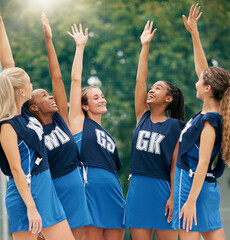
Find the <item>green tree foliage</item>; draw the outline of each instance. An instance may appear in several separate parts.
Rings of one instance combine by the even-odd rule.
[[[92,76],[96,76],[102,81],[102,88],[108,102],[108,112],[103,118],[102,124],[115,138],[123,165],[120,175],[125,194],[127,192],[129,169],[131,157],[131,145],[132,135],[135,128],[134,97],[136,72],[139,53],[141,48],[140,36],[147,19],[154,20],[154,26],[158,28],[150,47],[149,61],[148,88],[157,80],[168,80],[181,88],[185,96],[186,114],[186,119],[190,118],[193,114],[199,110],[201,103],[195,99],[196,91],[194,85],[197,79],[194,69],[192,43],[190,35],[183,27],[182,14],[188,15],[190,5],[196,3],[191,0],[186,1],[180,0],[97,0],[51,0],[47,1],[23,0],[1,0],[1,13],[5,22],[16,64],[28,72],[35,88],[45,88],[51,92],[51,82],[49,78],[48,67],[45,45],[40,19],[41,12],[45,11],[50,20],[53,33],[53,38],[60,64],[68,96],[71,82],[70,76],[75,46],[74,41],[65,33],[73,23],[82,23],[84,28],[88,27],[90,36],[85,51],[84,57],[83,86],[87,86],[87,80]],[[198,23],[201,39],[210,65],[218,63],[222,67],[229,69],[228,53],[230,49],[229,38],[230,2],[226,0],[200,0],[201,9],[204,13]]]

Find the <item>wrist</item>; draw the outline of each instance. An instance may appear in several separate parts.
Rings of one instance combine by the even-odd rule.
[[[79,48],[85,49],[83,48],[85,48],[85,44],[77,44],[76,42],[76,47]]]
[[[192,197],[189,196],[187,200],[188,203],[192,204],[196,204],[196,198]]]
[[[147,43],[142,43],[142,47],[146,46],[147,47],[151,46],[150,45],[150,42],[145,42]]]
[[[197,29],[195,30],[194,30],[190,32],[192,36],[199,36],[199,33]]]

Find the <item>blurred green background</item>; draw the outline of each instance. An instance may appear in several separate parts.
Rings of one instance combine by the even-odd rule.
[[[132,135],[135,128],[134,97],[135,81],[138,59],[141,48],[140,36],[147,20],[154,20],[154,26],[158,29],[151,44],[149,58],[148,88],[157,80],[168,80],[182,89],[185,99],[186,121],[202,107],[201,102],[195,98],[196,92],[194,84],[197,80],[194,69],[192,42],[190,35],[183,26],[182,13],[187,16],[191,5],[197,2],[189,0],[130,0],[7,0],[0,0],[1,13],[6,27],[16,65],[26,70],[30,76],[34,88],[44,88],[52,92],[51,82],[48,70],[48,63],[43,33],[40,19],[41,11],[45,12],[50,21],[53,33],[53,39],[60,65],[68,97],[69,97],[71,79],[70,74],[75,48],[75,44],[71,37],[65,32],[75,23],[82,23],[84,28],[89,27],[89,39],[84,53],[83,86],[87,86],[89,82],[99,82],[107,100],[108,112],[103,116],[102,124],[115,138],[123,166],[119,174],[125,197],[127,193],[129,183],[128,179],[131,156],[131,145]],[[230,31],[230,0],[202,0],[199,1],[203,14],[198,22],[200,35],[209,65],[219,66],[230,70],[230,63],[228,53],[230,53],[229,35]],[[229,189],[229,170],[226,180]]]

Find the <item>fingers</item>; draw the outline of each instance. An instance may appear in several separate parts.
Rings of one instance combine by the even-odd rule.
[[[76,24],[74,24],[75,34],[79,32]],[[73,31],[73,26],[72,29]]]
[[[82,29],[82,24],[80,22],[79,27],[79,29],[81,33],[83,32]]]
[[[73,37],[78,34],[81,33],[83,35],[84,35],[83,32],[82,25],[80,22],[79,27],[79,29],[75,23],[73,26],[71,26],[72,33],[71,34],[68,30],[67,33],[72,37]],[[85,31],[85,36],[89,37],[88,36],[88,28],[86,28]]]
[[[197,219],[195,214],[194,219],[195,226],[197,226]]]
[[[193,4],[190,9],[189,16],[189,17],[192,16],[194,5],[195,4]]]
[[[169,208],[168,204],[166,204],[165,211],[165,217],[167,215]]]
[[[67,30],[67,34],[71,35],[70,36],[74,38],[74,35],[72,34],[68,31]]]
[[[172,220],[173,210],[172,208],[169,208],[169,212],[167,220],[169,224]]]
[[[85,31],[85,35],[88,39],[88,28],[86,28]]]
[[[149,28],[149,22],[151,21],[148,20],[145,26],[144,30],[148,30]]]
[[[200,12],[200,13],[196,19],[197,22],[201,16],[203,13],[204,12]]]
[[[42,223],[41,218],[37,218],[39,219],[36,219],[29,221],[29,231],[33,232],[32,233],[32,234],[36,234],[41,232],[42,228]]]
[[[150,33],[152,31],[153,23],[153,21],[151,21],[149,29]]]

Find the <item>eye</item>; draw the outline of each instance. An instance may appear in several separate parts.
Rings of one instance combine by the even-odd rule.
[[[42,97],[46,97],[47,95],[48,94],[44,93],[43,92]]]

